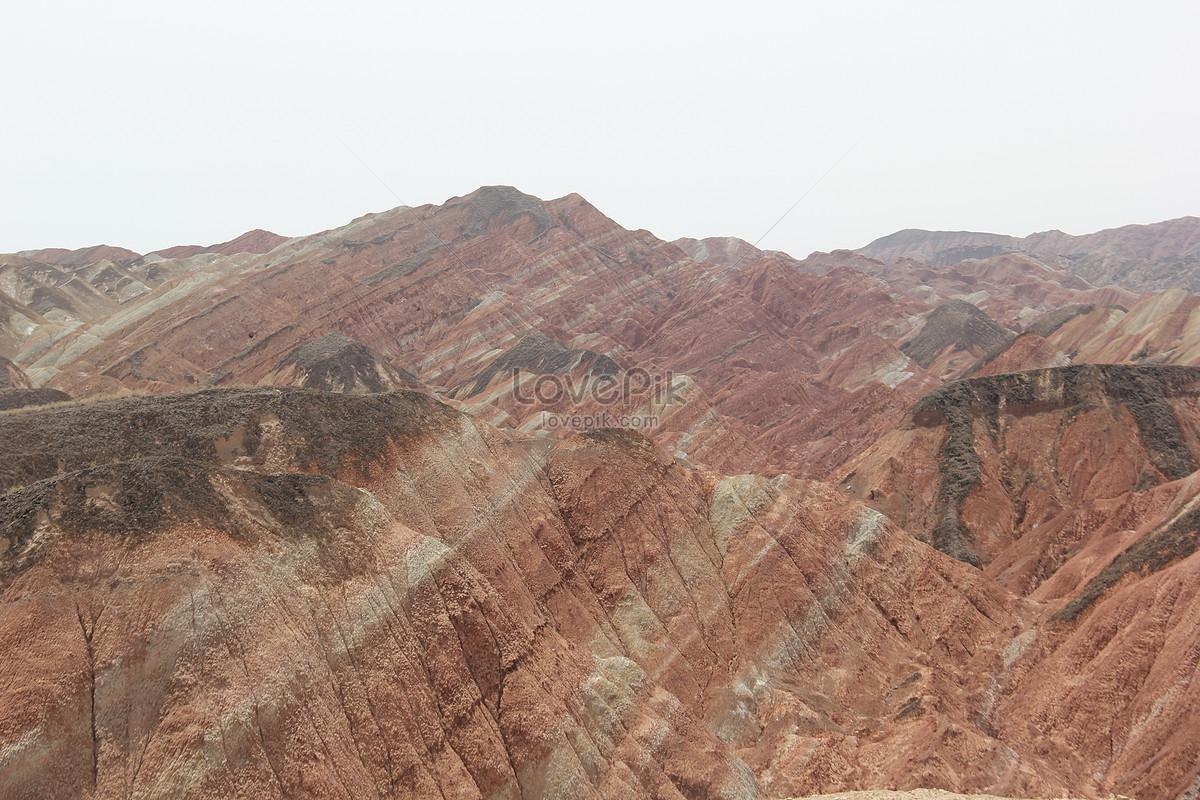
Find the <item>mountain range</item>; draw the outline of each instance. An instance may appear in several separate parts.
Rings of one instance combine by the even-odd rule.
[[[338,228],[292,239],[257,229],[218,246],[178,246],[145,255],[112,246],[0,254],[0,643],[12,657],[0,690],[0,795],[7,797],[539,797],[780,798],[856,789],[929,787],[1015,796],[1194,798],[1200,769],[1200,367],[1200,219],[1192,217],[1077,236],[900,231],[861,248],[796,258],[730,238],[664,240],[617,224],[577,194],[547,201],[498,185],[441,203],[369,214]]]

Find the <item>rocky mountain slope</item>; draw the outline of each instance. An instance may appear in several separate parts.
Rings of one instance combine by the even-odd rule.
[[[1011,751],[969,719],[984,688],[967,650],[1002,646],[1013,626],[1004,592],[821,485],[694,473],[665,460],[642,437],[617,431],[593,434],[558,444],[509,436],[415,393],[354,397],[289,390],[259,390],[117,400],[0,415],[10,454],[2,476],[4,550],[0,638],[27,671],[0,686],[4,796],[227,796],[239,792],[265,796],[605,796],[620,791],[655,797],[754,797],[892,780],[1056,792],[1063,784],[1041,775],[1035,753],[995,772]],[[842,652],[842,676],[821,675],[815,654]],[[959,662],[951,672],[932,671],[931,653]],[[915,749],[926,764],[916,772],[896,754]],[[898,715],[898,724],[863,735],[879,716]],[[952,731],[942,744],[926,739],[929,728]],[[919,699],[926,692],[942,698],[929,708]]]
[[[999,729],[1039,736],[1058,762],[1073,761],[1099,773],[1126,772],[1124,788],[1107,787],[1134,796],[1183,796],[1196,779],[1196,745],[1177,733],[1200,702],[1199,605],[1200,485],[1196,471],[1200,450],[1200,369],[1176,367],[1084,366],[974,379],[951,384],[920,401],[906,422],[846,466],[841,485],[942,551],[980,568],[982,574],[1031,602],[1043,625],[1025,630],[1006,659],[1017,663],[1009,694],[998,700],[995,719]],[[1086,719],[1096,735],[1088,742],[1065,730]]]
[[[306,385],[288,359],[331,333],[357,342],[403,378],[405,373],[495,424],[546,432],[548,415],[595,412],[586,402],[547,405],[514,400],[514,385],[535,380],[545,364],[504,361],[532,337],[613,360],[623,374],[636,369],[679,388],[668,407],[627,399],[621,413],[656,417],[655,439],[691,461],[724,470],[753,470],[822,477],[898,421],[909,406],[944,380],[963,376],[1027,325],[1069,307],[1138,300],[1136,295],[1062,282],[1063,271],[1026,269],[1027,281],[1012,280],[1023,266],[992,265],[930,287],[916,273],[896,283],[880,263],[847,252],[800,261],[722,240],[663,242],[645,231],[625,231],[576,194],[546,202],[506,187],[487,187],[439,206],[399,209],[362,218],[342,228],[282,242],[268,252],[221,256],[204,252],[180,258],[144,257],[160,282],[96,313],[21,322],[12,326],[7,354],[38,382],[78,396],[228,385]],[[952,308],[980,310],[979,325],[942,327]]]
[[[309,343],[301,345],[281,359],[275,370],[263,377],[259,383],[271,386],[291,386],[345,394],[369,394],[419,386],[419,381],[410,373],[395,367],[362,344],[335,331]]]
[[[518,796],[779,797],[847,787],[935,785],[1037,796],[1133,785],[1163,792],[1184,771],[1162,772],[1148,785],[1113,766],[1096,784],[1091,760],[1062,759],[1033,730],[1057,694],[1037,685],[1039,666],[1067,656],[1040,637],[1041,612],[971,567],[927,547],[886,518],[823,484],[692,471],[670,461],[637,434],[607,430],[554,444],[501,432],[418,393],[354,396],[266,389],[112,400],[0,415],[0,440],[10,443],[3,474],[0,642],[23,656],[0,689],[0,788],[6,796]],[[1093,719],[1057,718],[1057,735],[1083,749],[1109,746]],[[1178,702],[1163,727],[1188,707]]]
[[[687,386],[684,407],[673,409],[660,438],[703,463],[738,469],[765,467],[781,472],[794,463],[817,473],[841,457],[838,448],[860,444],[878,432],[875,423],[854,423],[860,430],[834,436],[809,398],[819,398],[822,409],[874,407],[890,418],[931,384],[899,349],[900,340],[918,329],[926,304],[890,294],[871,278],[846,270],[809,276],[773,255],[735,268],[691,259],[679,248],[643,232],[622,229],[577,195],[545,202],[505,187],[488,187],[445,204],[373,214],[340,229],[288,241],[267,254],[216,258],[208,254],[158,262],[163,273],[177,276],[101,318],[77,320],[69,327],[35,326],[11,354],[37,382],[81,395],[295,381],[280,368],[296,350],[333,332],[357,341],[385,362],[446,393],[488,374],[495,382],[487,392],[471,392],[475,412],[520,428],[542,410],[508,402],[513,374],[488,370],[500,356],[531,336],[544,337],[572,350],[587,350]],[[895,403],[892,389],[912,380]],[[731,440],[747,443],[747,452],[727,446]],[[477,408],[481,396],[487,396],[490,409]]]
[[[669,242],[619,226],[576,194],[546,202],[508,187],[487,187],[445,203],[367,215],[339,228],[290,240],[257,230],[222,245],[174,247],[145,255],[109,246],[0,255],[0,647],[17,655],[0,686],[0,797],[546,797],[777,798],[884,786],[1039,796],[1190,798],[1200,780],[1200,742],[1189,725],[1199,703],[1200,315],[1184,287],[1157,291],[1158,267],[1190,253],[1186,221],[1067,240],[1044,234],[1038,253],[998,237],[903,235],[867,252],[834,251],[800,260],[729,238]]]

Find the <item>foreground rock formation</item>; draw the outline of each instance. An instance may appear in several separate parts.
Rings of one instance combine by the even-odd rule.
[[[1158,731],[1177,731],[1197,699],[1186,659],[1135,659],[1106,652],[1095,665],[1079,659],[1116,602],[1160,619],[1156,604],[1169,601],[1182,622],[1195,589],[1172,565],[1157,575],[1185,593],[1142,581],[1083,613],[1058,613],[919,541],[880,513],[849,501],[832,486],[783,478],[727,477],[681,468],[636,434],[608,430],[553,444],[496,430],[416,392],[356,396],[266,389],[103,401],[0,414],[0,438],[9,449],[3,470],[0,644],[22,655],[0,687],[0,793],[7,797],[230,796],[784,797],[850,786],[921,785],[1033,795],[1137,789],[1141,796],[1173,796],[1195,777],[1194,746],[1186,735],[1173,746]],[[1143,687],[1129,700],[1158,708],[1127,741],[1131,751],[1096,770],[1115,740],[1097,721],[1113,696],[1087,688],[1102,680]],[[1130,654],[1153,633],[1138,625],[1124,632]],[[1080,695],[1062,694],[1063,670],[1079,675]],[[1199,632],[1173,625],[1161,635],[1196,642]],[[1138,746],[1160,754],[1150,775]]]
[[[997,701],[993,724],[1009,735],[1033,738],[1054,763],[1073,762],[1106,777],[1104,788],[1135,796],[1184,797],[1197,779],[1197,744],[1185,733],[1200,703],[1200,524],[1197,464],[1200,450],[1200,369],[1175,367],[1085,366],[982,378],[950,384],[917,404],[907,422],[849,464],[841,484],[943,551],[981,568],[982,574],[1033,603],[1025,608],[1039,620],[1017,636],[1003,658],[1013,674]]]

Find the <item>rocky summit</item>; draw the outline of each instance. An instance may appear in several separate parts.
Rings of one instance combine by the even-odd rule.
[[[1019,797],[1194,799],[1200,778],[1200,323],[1194,218],[1078,236],[899,231],[865,247],[797,258],[726,237],[667,240],[620,226],[579,195],[545,200],[497,185],[441,203],[368,214],[342,227],[290,239],[258,229],[217,246],[183,245],[144,254],[113,246],[0,254],[0,647],[8,656],[0,691],[0,798],[790,798],[838,792],[929,789]]]

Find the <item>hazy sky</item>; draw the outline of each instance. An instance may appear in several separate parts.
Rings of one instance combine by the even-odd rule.
[[[336,226],[362,214],[399,204],[341,144],[346,141],[408,204],[440,202],[484,184],[509,184],[546,198],[578,191],[625,227],[649,229],[661,237],[735,235],[754,241],[849,149],[854,148],[761,245],[795,253],[855,246],[904,226],[1022,233],[1054,227],[1073,232],[1200,213],[1200,2],[928,2],[630,3],[366,2],[350,3],[4,0],[0,54],[0,250],[110,243],[145,251],[174,244],[217,242],[258,226],[294,236]]]

